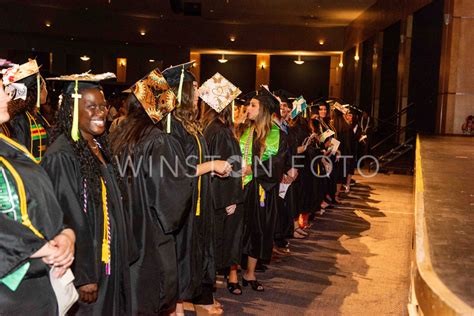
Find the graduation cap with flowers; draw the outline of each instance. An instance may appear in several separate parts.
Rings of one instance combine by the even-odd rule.
[[[10,95],[13,100],[21,99],[26,100],[29,85],[30,87],[35,81],[37,88],[37,97],[36,104],[39,109],[40,104],[41,84],[42,79],[39,72],[40,67],[34,59],[30,59],[25,63],[20,65],[18,64],[10,64],[10,66],[1,70],[3,84],[5,87],[5,91]],[[5,65],[10,62],[2,59],[0,64]]]
[[[159,122],[176,107],[176,97],[165,78],[157,67],[130,88],[130,92],[136,97],[150,118],[155,124]]]

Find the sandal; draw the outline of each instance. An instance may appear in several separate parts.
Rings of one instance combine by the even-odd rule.
[[[230,293],[234,295],[242,295],[242,289],[239,283],[237,282],[235,283],[231,282],[227,282],[227,288]]]
[[[255,291],[262,292],[264,291],[264,289],[263,285],[256,280],[246,280],[242,275],[242,285],[246,287],[247,286],[250,284],[252,289]]]

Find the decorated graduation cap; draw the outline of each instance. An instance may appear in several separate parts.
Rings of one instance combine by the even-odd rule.
[[[349,104],[342,105],[338,102],[334,102],[333,106],[331,107],[339,111],[343,114],[347,114],[349,110]]]
[[[11,64],[10,67],[6,68],[1,71],[2,75],[2,79],[6,92],[15,100],[19,99],[26,100],[28,92],[28,87],[32,87],[32,84],[36,82],[37,90],[37,97],[36,104],[38,108],[40,105],[41,83],[42,79],[39,72],[40,67],[39,67],[35,59],[30,59],[25,63],[20,65],[16,64]],[[3,60],[3,65],[9,61]]]
[[[259,89],[248,93],[243,96],[246,100],[250,100],[253,98],[255,98],[259,100],[264,100],[263,105],[267,107],[270,113],[271,114],[275,113],[279,113],[280,107],[280,101],[277,96],[276,96],[272,93],[270,91],[267,86],[263,85],[261,85]]]
[[[198,89],[200,98],[205,101],[209,106],[219,113],[232,103],[232,121],[234,117],[235,105],[234,101],[241,92],[239,88],[234,85],[219,73],[217,73],[209,79]]]
[[[291,118],[294,119],[300,114],[304,112],[306,110],[307,106],[306,100],[305,100],[302,95],[294,100],[292,104],[293,106],[293,108],[291,112]]]
[[[323,143],[327,142],[325,141],[327,140],[335,134],[335,132],[331,130],[327,129],[329,130],[327,130],[321,134],[320,138],[320,142]]]
[[[135,96],[151,119],[155,124],[162,120],[162,118],[173,110],[176,104],[176,97],[161,72],[156,68],[143,78],[138,81],[130,88],[130,92]]]
[[[92,74],[89,72],[79,74],[66,75],[58,77],[48,78],[46,80],[59,81],[63,81],[67,82],[66,86],[63,89],[62,95],[66,95],[71,96],[74,100],[73,119],[71,133],[71,137],[74,141],[78,141],[80,137],[79,132],[79,99],[82,98],[80,91],[85,89],[100,88],[100,82],[104,80],[116,78],[115,74],[109,72],[101,74]]]

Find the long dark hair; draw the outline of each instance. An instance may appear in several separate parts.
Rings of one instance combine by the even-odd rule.
[[[137,99],[133,94],[130,94],[126,101],[126,107],[128,111],[128,115],[109,136],[112,151],[114,155],[121,155],[125,150],[132,151],[135,146],[139,143],[142,138],[150,133],[156,127]]]
[[[232,122],[232,116],[231,105],[230,105],[225,108],[219,113],[218,113],[208,105],[205,102],[203,108],[203,113],[200,121],[203,129],[204,131],[213,121],[218,120],[224,125],[229,128],[233,131],[234,129],[234,125]]]
[[[52,134],[52,143],[61,135],[63,134],[73,149],[74,153],[78,160],[80,166],[80,170],[83,186],[81,192],[81,199],[84,206],[84,196],[92,192],[95,205],[100,205],[101,189],[101,183],[100,179],[101,171],[101,163],[90,150],[86,142],[81,135],[79,139],[76,143],[71,137],[71,132],[73,117],[73,109],[74,99],[68,94],[62,94],[62,100],[57,113],[56,124],[53,129]],[[95,138],[101,148],[104,158],[110,161],[111,154],[108,146],[106,132],[102,135]],[[116,167],[114,165],[114,171],[117,176],[118,173]]]
[[[193,81],[184,81],[182,91],[181,102],[173,112],[173,115],[175,119],[181,122],[188,133],[194,135],[200,134],[202,132],[202,128],[198,120],[198,110],[194,106],[194,90]],[[173,92],[177,95],[178,91],[178,87],[172,87]]]

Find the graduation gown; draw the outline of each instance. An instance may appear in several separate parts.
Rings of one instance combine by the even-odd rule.
[[[10,121],[12,138],[27,148],[28,151],[35,157],[36,161],[40,162],[49,144],[49,135],[50,125],[44,117],[38,112],[34,113],[26,112],[17,115],[12,119]]]
[[[238,143],[231,129],[227,127],[220,121],[216,119],[207,127],[204,133],[208,146],[210,156],[217,156],[216,160],[226,160],[232,163],[234,174],[227,178],[212,177],[211,181],[212,201],[214,209],[214,226],[215,260],[217,269],[226,268],[236,264],[240,264],[242,252],[243,212],[243,198],[242,179],[239,175],[241,168],[241,151]],[[233,204],[237,205],[235,212],[231,215],[227,215],[225,208]]]
[[[215,273],[216,275],[213,239],[214,233],[213,229],[214,225],[213,206],[211,197],[210,174],[205,174],[200,177],[192,177],[192,201],[186,212],[187,216],[182,227],[176,234],[176,238],[179,278],[179,300],[192,300],[198,297],[202,294],[202,284],[211,285],[215,284]],[[171,134],[179,143],[183,149],[186,159],[187,171],[189,175],[195,175],[196,171],[196,167],[200,162],[205,162],[209,154],[206,142],[202,135],[197,136],[198,140],[192,135],[187,132],[180,122],[173,118],[171,130]],[[200,200],[200,206],[198,209],[198,197]]]
[[[92,188],[87,188],[87,203],[83,203],[81,197],[83,193],[83,182],[78,159],[65,136],[61,135],[49,148],[43,159],[42,164],[52,181],[55,193],[63,211],[65,223],[76,232],[76,250],[75,259],[72,269],[75,276],[75,287],[93,283],[98,283],[98,297],[96,302],[92,304],[87,304],[79,302],[71,309],[70,314],[95,315],[115,315],[130,314],[130,287],[128,239],[121,199],[121,195],[111,165],[101,166],[101,174],[96,176],[103,179],[106,190],[106,199],[110,237],[110,251],[111,255],[110,264],[106,265],[102,260],[102,250],[104,234],[104,213],[103,196],[99,197],[100,205],[95,205]]]
[[[184,163],[185,157],[179,143],[172,137],[157,128],[152,128],[134,148],[132,153],[127,150],[120,155],[120,171],[125,177],[124,182],[127,189],[127,211],[139,252],[139,258],[131,267],[132,300],[133,314],[154,314],[164,312],[169,312],[174,308],[178,298],[178,266],[174,234],[183,224],[184,220],[189,217],[193,178],[187,177]]]
[[[251,181],[245,184],[244,191],[244,228],[243,253],[251,257],[267,261],[271,259],[273,245],[273,241],[278,211],[277,207],[279,190],[279,185],[285,172],[285,168],[287,156],[287,135],[273,123],[270,133],[272,137],[277,137],[276,133],[278,133],[278,142],[276,152],[267,159],[265,157],[259,158],[259,146],[253,141],[251,156],[253,174]],[[246,158],[244,149],[246,134],[241,137],[240,145],[244,156],[244,162]],[[255,132],[253,140],[256,136]]]
[[[33,157],[25,154],[26,150],[16,143],[0,134],[0,184],[2,188],[0,195],[0,279],[16,271],[25,264],[30,264],[17,290],[13,291],[0,281],[0,315],[57,315],[57,301],[49,280],[49,267],[40,259],[28,258],[63,230],[63,214],[54,194],[51,182],[44,170],[33,161]],[[22,221],[20,186],[24,188],[26,204],[25,214],[31,222],[32,227],[38,231],[38,235]],[[20,178],[15,180],[15,172]]]

